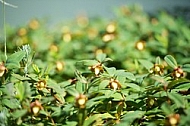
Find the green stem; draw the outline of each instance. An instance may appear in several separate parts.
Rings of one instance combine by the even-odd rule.
[[[6,34],[6,26],[5,21],[6,23],[5,16],[5,0],[3,0],[3,21],[4,35],[4,53],[6,61],[7,59],[7,47]]]

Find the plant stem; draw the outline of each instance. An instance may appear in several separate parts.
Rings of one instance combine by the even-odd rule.
[[[6,61],[7,59],[7,47],[6,34],[6,26],[5,21],[6,23],[5,16],[5,0],[3,0],[3,22],[4,36],[4,53]]]

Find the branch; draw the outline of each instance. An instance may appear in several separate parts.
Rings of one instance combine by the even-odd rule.
[[[0,0],[0,2],[4,4],[5,5],[15,8],[17,8],[17,6],[13,5],[8,3],[3,0]]]

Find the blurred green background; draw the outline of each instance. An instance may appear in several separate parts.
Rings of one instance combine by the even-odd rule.
[[[190,19],[190,12],[188,8],[190,8],[190,0],[101,0],[49,0],[4,0],[8,3],[18,6],[18,8],[14,8],[7,6],[6,7],[6,23],[12,26],[16,26],[26,24],[30,19],[35,18],[47,18],[50,24],[55,24],[61,22],[65,20],[71,19],[77,16],[77,15],[84,14],[90,17],[99,16],[107,18],[113,18],[114,16],[113,9],[119,6],[126,5],[130,5],[136,3],[140,4],[146,12],[153,13],[154,13],[161,9],[165,9],[170,11],[175,15],[185,15],[185,19]],[[0,4],[0,27],[2,30],[3,26],[3,6],[4,5]]]

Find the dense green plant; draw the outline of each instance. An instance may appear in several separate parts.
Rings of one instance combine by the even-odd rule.
[[[84,126],[95,125],[119,125],[117,126],[130,125],[134,126],[141,125],[157,126],[155,125],[181,126],[188,125],[190,116],[190,102],[189,104],[190,84],[189,76],[190,68],[190,47],[186,45],[190,44],[190,32],[188,23],[181,19],[177,19],[166,13],[162,12],[153,17],[143,12],[140,6],[135,5],[130,7],[124,6],[120,8],[116,9],[116,17],[111,21],[100,18],[89,19],[84,16],[80,16],[76,20],[64,23],[49,29],[44,22],[36,19],[31,20],[27,25],[17,28],[7,27],[7,59],[4,55],[4,47],[3,40],[0,41],[0,97],[0,122],[2,126],[7,125],[72,125]]]

